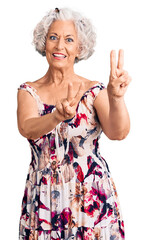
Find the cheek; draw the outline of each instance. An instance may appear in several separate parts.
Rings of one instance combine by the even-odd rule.
[[[52,45],[52,44],[47,42],[45,46],[46,52],[47,52],[51,51]]]
[[[46,52],[46,56],[47,60],[50,60],[51,58],[52,48],[52,44],[50,43],[46,43],[45,48]]]
[[[46,50],[46,59],[48,63],[51,63],[52,59],[51,61],[51,55],[49,51],[48,50],[47,48]]]
[[[78,52],[78,51],[77,47],[73,47],[73,46],[69,48],[69,55],[74,56],[76,56]]]

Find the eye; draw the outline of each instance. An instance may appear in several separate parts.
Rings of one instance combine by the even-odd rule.
[[[71,38],[70,38],[65,39],[69,42],[73,42],[74,40]]]
[[[56,40],[58,38],[55,36],[50,36],[51,41],[52,40]]]

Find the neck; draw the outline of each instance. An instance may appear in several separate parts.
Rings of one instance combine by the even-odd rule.
[[[61,86],[68,85],[68,83],[73,81],[77,79],[75,78],[78,78],[76,74],[75,75],[73,67],[72,69],[57,69],[50,67],[49,68],[47,72],[44,77],[45,80],[47,84],[52,84],[56,87],[57,86]]]

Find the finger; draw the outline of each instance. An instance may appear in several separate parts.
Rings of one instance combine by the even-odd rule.
[[[118,64],[117,68],[119,69],[123,69],[124,61],[124,53],[123,49],[120,49],[118,55]]]
[[[68,107],[69,105],[69,103],[67,99],[63,99],[62,104],[64,108]]]
[[[115,75],[116,71],[116,67],[117,69],[116,64],[116,54],[115,50],[112,50],[110,54],[110,63],[111,75]]]
[[[125,82],[120,85],[120,86],[125,87],[129,85],[132,80],[131,76],[130,78],[129,76],[128,78]]]
[[[66,117],[69,113],[69,104],[67,100],[65,98],[64,101],[62,103],[62,110],[65,117],[65,113],[66,115]]]
[[[62,104],[58,99],[56,103],[56,108],[58,111],[59,112],[62,114],[63,112],[63,105]]]
[[[127,75],[123,75],[111,81],[112,83],[112,85],[117,86],[118,86],[125,82],[125,80],[126,82],[129,76]]]
[[[120,84],[121,87],[125,87],[128,86],[132,79],[130,76],[125,76],[125,77],[121,79],[122,81]]]
[[[131,80],[132,79],[127,79],[125,82],[120,85],[120,87],[126,87],[130,84]]]
[[[72,90],[73,86],[71,82],[69,84],[68,82],[68,86],[67,99],[68,103],[73,97],[73,91]]]
[[[122,69],[117,69],[116,75],[117,77],[126,76],[128,75],[128,72]]]
[[[70,114],[69,115],[73,114],[73,110],[72,107],[68,106],[66,106],[65,110],[66,114]]]

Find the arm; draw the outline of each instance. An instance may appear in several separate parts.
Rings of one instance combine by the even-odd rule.
[[[23,90],[20,90],[19,89],[17,98],[18,100],[17,116],[18,126],[19,132],[25,137],[29,139],[36,139],[51,131],[53,129],[60,123],[60,119],[59,121],[56,114],[56,110],[52,113],[47,114],[43,116],[39,116],[38,111],[37,104],[34,98],[27,92]]]
[[[77,93],[74,97],[73,94],[73,87],[71,83],[69,83],[68,87],[68,91],[67,98],[65,98],[59,101],[57,101],[56,106],[56,110],[51,113],[41,116],[38,113],[38,109],[37,104],[34,98],[27,92],[23,90],[19,90],[17,98],[18,102],[17,114],[18,128],[20,133],[25,137],[29,139],[36,139],[46,134],[52,130],[61,122],[65,120],[73,118],[76,112],[76,109],[77,105],[81,98],[84,91],[84,85],[85,84],[81,83]]]
[[[107,89],[102,90],[97,97],[94,102],[94,106],[96,109],[102,128],[102,129],[109,139],[116,140],[121,140],[125,138],[129,132],[130,128],[130,121],[129,116],[124,100],[124,95],[131,80],[131,78],[128,74],[127,71],[123,70],[123,50],[120,50],[119,53],[118,65],[116,68],[116,59],[115,52],[111,51],[110,57],[111,65],[111,70],[109,82],[107,88]]]
[[[112,140],[121,140],[125,138],[129,132],[130,128],[130,121],[128,112],[123,98],[119,100],[118,101],[108,96],[107,89],[103,89],[98,95],[95,100],[94,102],[94,106],[97,112],[98,117],[103,131],[108,138]]]

